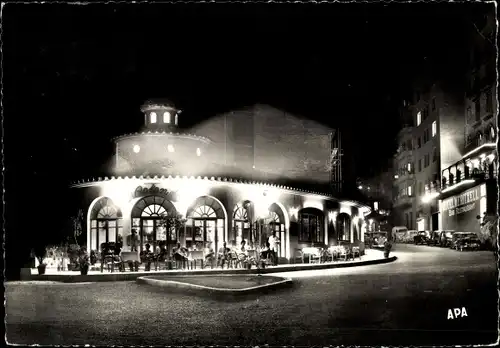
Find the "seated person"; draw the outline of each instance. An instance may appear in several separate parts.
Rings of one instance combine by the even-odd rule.
[[[264,259],[269,259],[270,257],[270,243],[268,242],[267,241],[265,245],[261,250],[261,258]]]
[[[151,247],[149,243],[148,242],[145,246],[145,250],[144,250],[140,253],[141,261],[145,263],[145,271],[150,271],[151,264],[153,260],[154,256],[154,255],[150,248]]]
[[[182,247],[180,241],[175,248],[173,250],[173,257],[175,261],[185,263],[183,262],[187,262],[188,258],[188,249],[184,247]]]
[[[241,244],[240,245],[237,249],[238,260],[244,264],[246,264],[248,260],[248,248],[245,240],[242,240]]]
[[[167,260],[168,253],[165,244],[162,244],[158,246],[159,250],[157,254],[158,261],[163,261]]]
[[[205,260],[206,262],[210,262],[213,261],[214,257],[215,254],[212,246],[212,242],[208,242],[207,245],[207,247],[205,249]]]

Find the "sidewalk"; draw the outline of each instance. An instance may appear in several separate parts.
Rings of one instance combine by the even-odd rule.
[[[79,272],[71,271],[59,271],[47,269],[46,275],[38,275],[37,269],[31,269],[31,275],[23,275],[20,280],[39,280],[50,281],[73,282],[112,281],[129,281],[136,280],[138,277],[150,275],[187,275],[236,274],[259,274],[277,273],[299,271],[350,267],[391,262],[397,258],[393,256],[386,259],[383,256],[383,252],[378,250],[367,249],[361,259],[346,261],[338,261],[322,263],[307,264],[286,264],[275,266],[269,266],[264,269],[259,270],[255,268],[249,269],[224,269],[216,268],[212,269],[208,268],[204,269],[186,270],[164,270],[144,272],[146,271],[132,272],[128,271],[122,272],[116,271],[112,273],[107,271],[102,272],[98,271],[91,271],[86,275],[80,275]]]

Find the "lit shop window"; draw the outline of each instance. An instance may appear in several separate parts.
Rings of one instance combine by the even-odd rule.
[[[432,126],[432,137],[434,137],[436,135],[437,131],[437,125],[436,121],[433,121]]]
[[[201,156],[201,152],[200,148],[197,148],[196,151],[196,153],[198,157]]]
[[[151,112],[150,117],[150,122],[152,123],[156,123],[157,121],[157,114],[155,112]]]
[[[175,114],[175,125],[178,125],[178,114]]]
[[[175,150],[173,145],[169,144],[167,147],[168,152],[174,152]]]
[[[418,127],[421,123],[421,117],[422,119],[421,114],[421,113],[420,110],[417,114],[417,125]]]
[[[408,186],[407,190],[408,194],[408,196],[412,196],[412,186]]]
[[[163,121],[164,123],[168,123],[168,125],[171,121],[171,116],[170,112],[164,112],[163,117]]]
[[[135,153],[139,153],[140,151],[140,147],[139,145],[135,145],[133,146],[133,150]]]

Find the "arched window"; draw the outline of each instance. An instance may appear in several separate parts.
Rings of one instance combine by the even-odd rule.
[[[170,124],[171,122],[171,116],[170,112],[166,111],[165,113],[164,111],[163,118],[163,122],[167,124]]]
[[[284,215],[281,209],[277,204],[273,203],[269,208],[269,215],[266,222],[269,227],[269,233],[268,237],[272,235],[272,231],[274,231],[280,242],[278,253],[278,257],[286,257],[286,234],[284,220]]]
[[[198,198],[192,207],[191,206],[187,213],[186,232],[185,237],[186,247],[191,248],[195,248],[198,250],[203,250],[209,247],[215,251],[221,248],[222,244],[225,240],[224,226],[225,216],[223,208],[219,202],[213,198],[208,196],[204,196]]]
[[[336,228],[338,235],[337,240],[340,241],[349,241],[350,239],[351,223],[351,217],[346,213],[342,213],[338,215],[337,220],[337,230]]]
[[[246,201],[237,204],[234,209],[233,216],[233,230],[235,238],[236,244],[239,245],[243,239],[246,239],[249,243],[252,239],[251,230],[251,224],[248,217],[248,212],[246,206],[251,202]]]
[[[314,208],[303,208],[299,213],[299,242],[306,243],[320,243],[324,244],[324,217],[323,213],[319,210]]]
[[[150,117],[150,123],[156,123],[157,121],[157,114],[155,112],[151,112]]]
[[[100,250],[101,243],[110,242],[123,242],[123,224],[121,211],[115,206],[111,199],[107,197],[103,197],[93,207],[90,214],[90,243],[89,250]]]
[[[175,244],[178,239],[176,231],[172,225],[167,236],[167,228],[163,222],[163,218],[167,216],[175,216],[177,213],[175,208],[169,200],[161,196],[152,195],[141,198],[134,206],[131,213],[132,221],[132,230],[136,232],[139,238],[140,251],[144,250],[146,244],[150,244],[154,251],[156,246],[163,243],[170,244]],[[131,235],[128,235],[123,250],[131,250]]]

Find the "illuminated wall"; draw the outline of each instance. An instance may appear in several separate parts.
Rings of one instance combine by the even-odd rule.
[[[177,212],[185,216],[189,208],[193,205],[197,198],[205,196],[213,197],[220,202],[227,217],[224,222],[224,236],[228,241],[235,240],[235,232],[233,228],[233,216],[236,206],[244,202],[250,202],[252,206],[252,214],[257,218],[267,219],[269,215],[269,207],[274,206],[284,218],[281,222],[287,230],[284,235],[286,246],[285,254],[287,258],[292,255],[294,248],[303,247],[298,240],[299,227],[298,218],[302,209],[318,209],[324,217],[321,221],[324,226],[324,235],[325,243],[335,239],[335,229],[329,230],[328,218],[332,216],[331,212],[343,212],[352,217],[358,215],[358,210],[353,203],[339,205],[336,201],[320,195],[296,192],[267,185],[254,184],[232,183],[222,181],[179,177],[167,179],[117,179],[76,185],[75,190],[82,194],[80,203],[86,217],[86,230],[90,232],[90,210],[98,203],[100,198],[106,197],[110,199],[122,213],[123,219],[121,224],[124,238],[130,235],[132,227],[131,214],[134,206],[141,198],[153,193],[140,191],[154,188],[154,195],[164,197],[174,205]],[[87,244],[90,237],[87,232]]]
[[[121,174],[126,175],[130,173],[137,175],[144,173],[151,173],[163,175],[176,174],[180,174],[196,175],[203,174],[209,161],[207,157],[207,151],[208,141],[198,138],[186,135],[152,134],[143,134],[120,138],[116,140],[116,174]]]
[[[217,116],[192,128],[190,131],[209,138],[213,143],[211,152],[216,163],[228,165],[241,170],[248,176],[263,174],[264,178],[280,177],[325,183],[329,181],[330,175],[327,163],[329,159],[330,147],[329,137],[330,129],[313,121],[302,119],[266,105],[256,105],[254,106]]]

